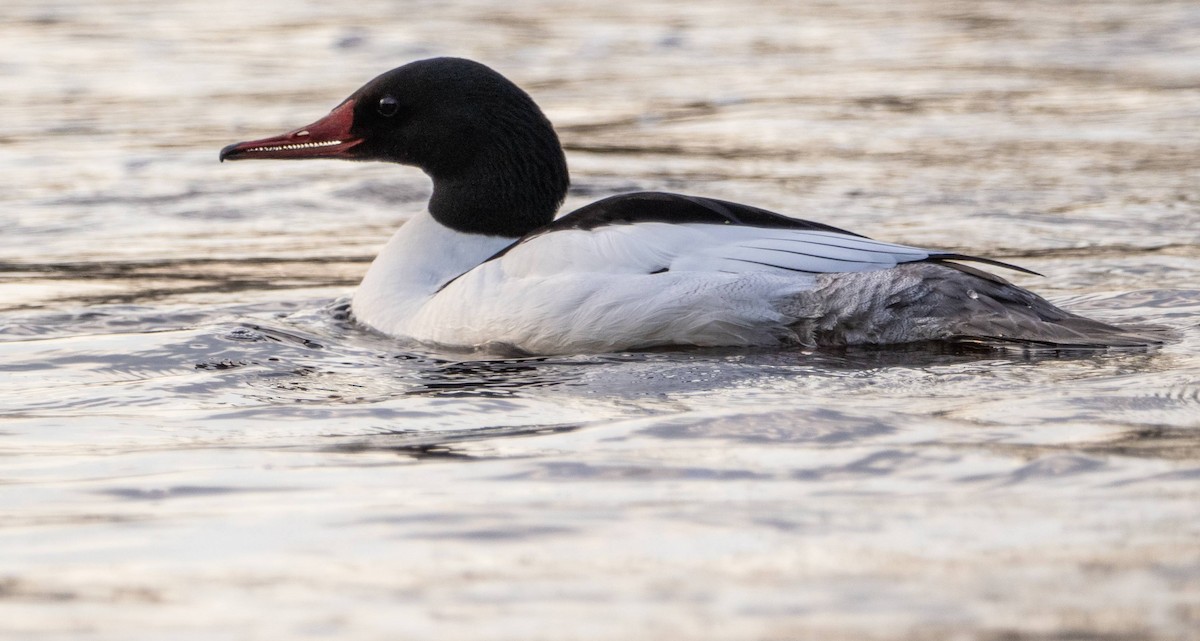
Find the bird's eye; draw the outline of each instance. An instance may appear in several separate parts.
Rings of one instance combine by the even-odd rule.
[[[378,113],[385,117],[392,117],[398,112],[399,108],[398,100],[394,96],[388,95],[380,98],[377,108]]]

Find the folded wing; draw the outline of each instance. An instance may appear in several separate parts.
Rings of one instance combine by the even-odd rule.
[[[992,260],[878,241],[824,224],[789,217],[754,207],[713,199],[657,192],[643,192],[610,197],[583,207],[530,234],[492,258],[515,272],[544,273],[548,271],[654,273],[669,271],[708,271],[728,273],[763,272],[806,274],[873,271],[919,261],[971,261],[1023,271],[1029,270]]]

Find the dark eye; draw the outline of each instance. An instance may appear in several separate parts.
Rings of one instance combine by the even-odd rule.
[[[381,98],[377,106],[377,110],[380,115],[387,117],[392,117],[398,112],[399,108],[398,100],[394,96],[388,95]]]

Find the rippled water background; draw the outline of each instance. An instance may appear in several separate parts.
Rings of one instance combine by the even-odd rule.
[[[16,639],[984,639],[1200,639],[1200,8],[1193,2],[719,2],[529,0],[520,2],[7,2],[0,12],[0,637]],[[1110,320],[1160,323],[1180,330],[1180,341],[1149,353],[953,356],[921,350],[833,353],[698,351],[473,362],[449,355],[408,352],[345,321],[340,306],[391,229],[422,207],[429,185],[415,169],[334,162],[216,164],[226,143],[281,132],[313,121],[370,77],[412,59],[447,54],[479,58],[528,88],[558,126],[574,173],[571,207],[623,189],[665,189],[743,201],[896,241],[1005,258],[1048,275],[1017,280],[1074,309]]]

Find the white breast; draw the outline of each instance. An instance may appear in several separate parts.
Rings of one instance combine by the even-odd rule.
[[[380,332],[399,338],[419,338],[411,327],[413,319],[446,283],[481,263],[515,241],[515,239],[457,232],[440,224],[426,212],[414,217],[401,226],[373,262],[353,298],[352,310],[358,321]]]

